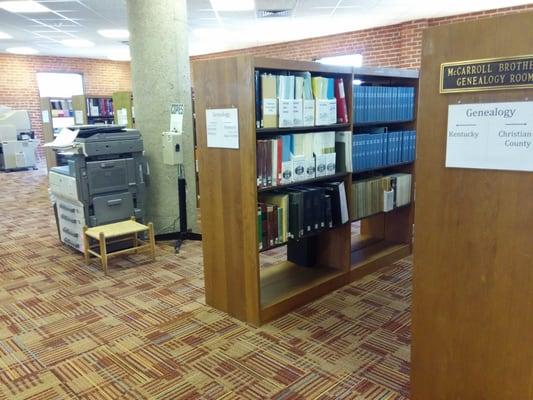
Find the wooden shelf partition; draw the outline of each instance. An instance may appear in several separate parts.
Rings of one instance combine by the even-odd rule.
[[[261,325],[350,282],[362,271],[371,272],[410,253],[411,249],[412,206],[371,217],[361,222],[361,230],[367,239],[358,241],[358,247],[352,251],[353,240],[349,223],[318,233],[316,261],[312,267],[305,267],[286,261],[260,268],[258,244],[257,205],[259,193],[286,187],[256,188],[256,141],[267,136],[290,133],[349,130],[353,126],[352,109],[352,85],[354,74],[352,68],[334,67],[316,63],[269,59],[250,56],[240,56],[192,63],[194,81],[200,190],[202,194],[201,207],[206,303],[252,325]],[[306,128],[256,129],[254,77],[255,70],[278,72],[294,72],[309,71],[313,75],[343,79],[349,119],[348,123]],[[207,146],[206,109],[238,108],[239,149],[212,148]],[[332,176],[296,183],[301,184],[335,180],[344,182],[348,205],[351,201],[351,185],[355,175],[340,172]],[[411,170],[411,165],[403,165],[398,167]],[[386,81],[394,81],[393,77],[386,76]],[[357,259],[357,254],[368,255]]]

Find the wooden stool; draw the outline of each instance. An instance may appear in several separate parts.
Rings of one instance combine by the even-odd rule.
[[[133,216],[130,220],[104,225],[89,228],[84,225],[83,232],[85,263],[89,264],[91,255],[100,258],[105,275],[108,275],[108,257],[113,255],[135,253],[139,251],[150,251],[152,256],[152,260],[155,261],[155,242],[153,224],[144,225],[137,222]],[[114,242],[127,240],[131,240],[133,247],[119,250],[108,254],[106,244],[113,242],[106,242],[107,239],[119,238],[124,237]],[[95,239],[99,243],[94,248],[99,250],[99,253],[90,248],[90,238]],[[148,236],[148,241],[143,241],[138,238],[139,232],[147,232]]]

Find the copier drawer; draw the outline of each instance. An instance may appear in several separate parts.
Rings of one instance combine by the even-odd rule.
[[[81,205],[72,203],[59,198],[58,197],[56,202],[57,210],[57,215],[61,241],[75,248],[80,251],[83,251],[83,227],[85,224],[83,209]]]
[[[133,198],[131,193],[126,192],[116,194],[96,197],[93,200],[94,215],[96,220],[96,225],[106,224],[128,219],[134,215]]]
[[[87,163],[87,171],[89,190],[90,194],[96,194],[123,191],[127,191],[129,187],[128,170],[128,166],[127,159],[118,159],[116,160],[94,161]]]

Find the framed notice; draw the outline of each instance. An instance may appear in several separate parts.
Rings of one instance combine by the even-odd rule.
[[[239,149],[239,143],[238,111],[237,108],[228,108],[224,109],[206,109],[206,116],[207,146],[213,148],[218,148]]]
[[[533,101],[515,102],[449,105],[446,156],[446,167],[502,170],[533,171]]]

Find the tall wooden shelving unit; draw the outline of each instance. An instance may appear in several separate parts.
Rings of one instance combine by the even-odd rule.
[[[127,121],[126,128],[135,128],[135,120],[133,98],[133,93],[130,91],[121,91],[119,92],[114,92],[112,96],[113,101],[114,115],[114,123],[119,125],[119,110],[126,109],[127,115]]]
[[[318,233],[318,256],[314,267],[308,268],[286,261],[264,268],[260,267],[257,226],[258,193],[279,188],[257,188],[256,171],[256,141],[274,135],[323,131],[349,131],[353,130],[352,107],[352,92],[353,72],[351,68],[334,67],[316,63],[269,59],[248,56],[230,58],[192,63],[193,76],[203,77],[195,82],[197,137],[199,159],[204,265],[206,303],[247,323],[257,326],[276,318],[357,278],[362,270],[366,273],[385,265],[410,253],[411,207],[397,213],[395,217],[377,216],[364,221],[364,237],[352,243],[350,223]],[[349,117],[348,124],[295,128],[256,128],[255,109],[254,73],[255,69],[275,73],[286,71],[309,71],[313,75],[343,79]],[[239,149],[207,148],[206,109],[238,108],[239,138]],[[348,205],[351,201],[351,182],[358,177],[349,173],[338,173],[332,176],[317,178],[311,182],[344,181]],[[287,185],[292,186],[305,184],[305,181]],[[404,228],[395,224],[410,224]]]
[[[81,111],[83,117],[83,121],[76,121],[75,119],[76,124],[91,124],[100,123],[113,124],[114,120],[114,115],[99,115],[97,116],[93,115],[89,115],[88,102],[94,99],[101,99],[112,100],[112,96],[98,95],[78,95],[72,97],[72,101],[74,112]]]
[[[40,97],[40,103],[42,115],[42,127],[44,143],[48,143],[53,141],[58,132],[62,127],[74,124],[74,119],[71,98],[49,97]],[[54,117],[52,103],[57,101],[66,101],[69,106],[69,116],[63,117]],[[45,153],[47,169],[49,169],[58,165],[58,161],[56,152],[50,148],[45,148]],[[67,123],[59,124],[59,123],[62,119]]]
[[[389,212],[383,212],[361,219],[360,235],[353,235],[351,239],[351,263],[349,281],[357,279],[381,267],[411,254],[412,250],[413,225],[414,217],[414,185],[412,183],[411,201],[409,205],[393,209]],[[418,90],[418,70],[383,68],[366,68],[360,67],[353,70],[355,80],[361,81],[361,85],[376,86],[407,86],[415,88],[415,105],[417,104],[416,97]],[[383,127],[388,131],[401,130],[416,130],[416,106],[412,119],[401,121],[384,121],[368,123],[354,123],[354,134],[364,133],[367,128]],[[353,181],[363,178],[382,174],[407,173],[412,174],[412,182],[414,183],[414,161],[390,166],[386,166],[365,171],[353,173]]]

